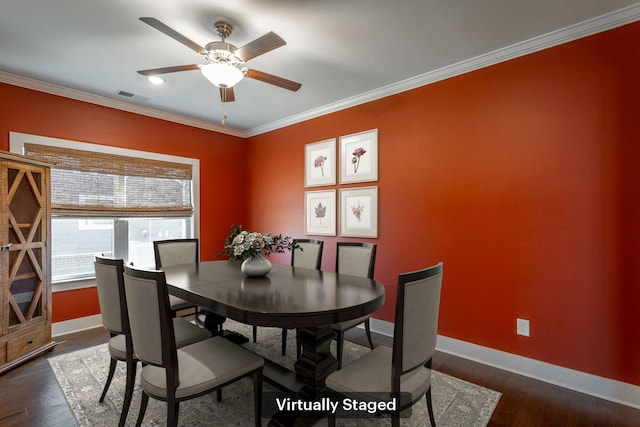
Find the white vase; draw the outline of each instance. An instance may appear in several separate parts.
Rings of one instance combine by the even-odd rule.
[[[244,260],[241,266],[241,270],[246,276],[253,277],[261,277],[266,275],[271,271],[272,265],[270,261],[259,253],[258,254]]]

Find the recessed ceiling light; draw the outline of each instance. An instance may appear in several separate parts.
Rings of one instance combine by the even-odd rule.
[[[147,80],[151,83],[156,85],[160,85],[165,83],[165,79],[162,78],[162,77],[155,75],[151,75],[147,77]]]

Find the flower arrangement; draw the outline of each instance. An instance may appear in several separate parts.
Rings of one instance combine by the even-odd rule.
[[[265,234],[243,230],[241,225],[232,227],[228,236],[225,242],[225,253],[230,259],[237,260],[243,260],[260,254],[265,255],[269,255],[272,253],[283,253],[288,250],[299,248],[299,245],[293,243],[289,236],[275,235],[268,233]]]

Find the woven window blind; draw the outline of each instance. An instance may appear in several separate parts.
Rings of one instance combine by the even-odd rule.
[[[51,203],[52,213],[57,216],[69,216],[130,217],[134,216],[155,217],[191,216],[193,211],[191,197],[192,165],[134,157],[34,144],[24,144],[25,155],[54,164],[51,170]]]

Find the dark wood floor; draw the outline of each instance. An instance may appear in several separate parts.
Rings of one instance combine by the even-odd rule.
[[[436,370],[501,392],[502,396],[490,422],[489,427],[506,426],[528,427],[532,426],[569,427],[573,426],[624,427],[640,426],[640,411],[624,406],[477,363],[459,357],[437,352],[433,365]],[[106,342],[108,334],[100,328],[55,338],[58,344],[54,351],[43,357],[38,358],[0,376],[0,426],[41,426],[52,427],[75,426],[75,420],[47,362],[46,357]],[[364,334],[358,330],[352,330],[347,334],[347,339],[366,346]],[[377,336],[373,339],[378,343],[390,345],[390,338]]]

